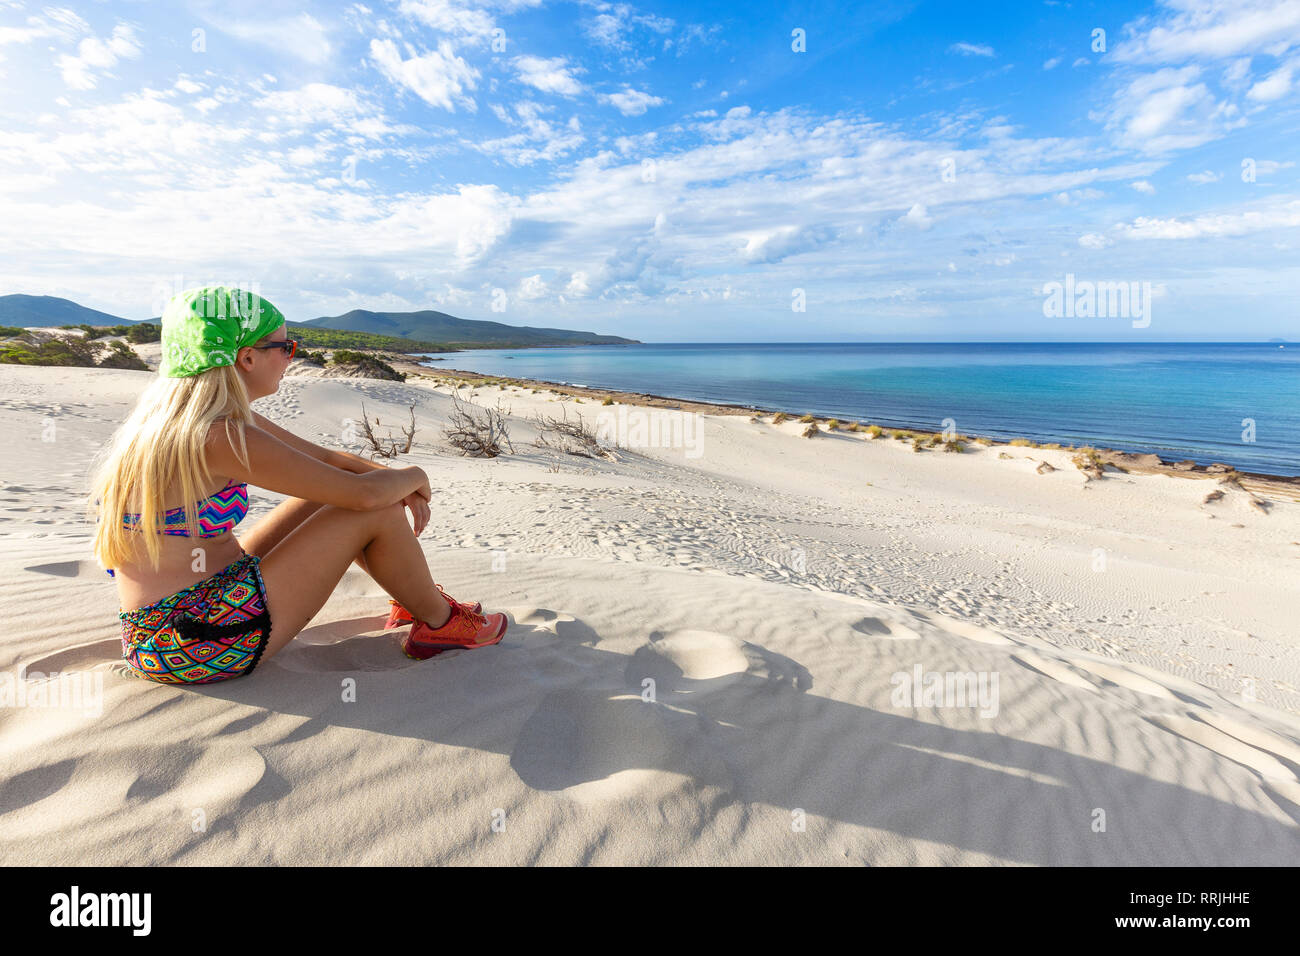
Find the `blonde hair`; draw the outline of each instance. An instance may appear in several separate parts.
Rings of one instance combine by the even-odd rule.
[[[254,423],[246,386],[234,366],[218,366],[186,378],[157,377],[140,396],[133,410],[98,457],[88,509],[98,523],[93,544],[94,557],[106,568],[113,568],[139,559],[138,541],[142,538],[150,564],[157,569],[161,559],[160,533],[143,534],[123,524],[127,512],[140,514],[136,529],[163,529],[164,493],[175,484],[181,491],[189,536],[198,537],[198,508],[212,479],[206,460],[205,445],[211,424],[224,417],[226,437],[230,439],[232,424],[239,441],[230,441],[241,461],[248,466],[244,427]]]

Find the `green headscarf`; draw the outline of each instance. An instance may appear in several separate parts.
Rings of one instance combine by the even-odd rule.
[[[210,368],[232,365],[238,349],[253,344],[273,332],[287,320],[270,302],[253,293],[223,286],[205,286],[184,291],[172,297],[161,315],[161,358],[158,372],[163,377],[181,378],[196,375]]]

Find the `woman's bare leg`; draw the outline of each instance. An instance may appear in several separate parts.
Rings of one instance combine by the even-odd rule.
[[[351,562],[362,552],[372,577],[417,618],[438,627],[450,617],[450,608],[434,584],[423,552],[406,518],[405,509],[400,503],[372,511],[355,511],[324,505],[292,531],[260,561],[272,624],[271,635],[262,659],[275,655],[313,618],[331,594]]]
[[[277,505],[245,534],[237,538],[244,552],[264,558],[282,541],[308,518],[323,507],[320,503],[290,496]],[[369,575],[363,552],[358,552],[354,562]]]

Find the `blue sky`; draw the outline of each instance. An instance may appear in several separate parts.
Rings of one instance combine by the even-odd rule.
[[[155,315],[173,291],[215,281],[257,290],[295,320],[348,311],[437,309],[467,318],[591,330],[651,341],[1090,340],[1135,341],[1300,337],[1300,1],[1116,3],[623,4],[529,0],[317,4],[246,2],[28,4],[0,1],[0,292],[60,295],[130,319]],[[1151,321],[1142,327],[1123,316],[1044,316],[1045,287],[1072,274],[1076,281],[1148,283]]]

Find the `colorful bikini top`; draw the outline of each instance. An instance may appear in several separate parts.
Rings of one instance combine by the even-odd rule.
[[[199,538],[215,537],[230,531],[246,516],[248,509],[247,483],[233,481],[198,504],[198,516]],[[189,537],[184,507],[179,507],[165,511],[162,534]],[[123,527],[129,530],[137,529],[140,521],[140,514],[123,514]],[[113,577],[112,568],[106,570]]]
[[[199,537],[204,538],[217,536],[233,529],[246,515],[248,508],[247,484],[232,481],[219,491],[200,502],[198,508]],[[179,507],[165,511],[163,534],[183,536],[189,536],[184,507]],[[124,528],[135,529],[140,522],[140,514],[124,514],[123,519]]]

